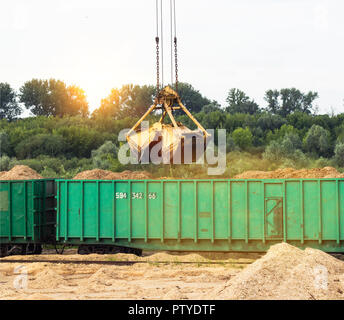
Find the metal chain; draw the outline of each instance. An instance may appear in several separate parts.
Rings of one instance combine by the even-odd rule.
[[[155,38],[156,42],[156,57],[157,73],[157,85],[156,90],[157,88],[157,94],[156,92],[157,96],[159,94],[160,82],[160,71],[159,54],[159,37],[157,37]]]
[[[176,11],[176,7],[175,0],[173,0],[174,21],[174,40],[175,58],[175,88],[177,92],[178,90],[178,64],[177,47],[177,24]]]
[[[156,91],[156,96],[158,96],[160,87],[160,64],[159,59],[160,55],[159,50],[159,0],[156,0],[156,39],[155,37],[156,45],[156,63],[157,81],[156,87],[157,93]]]
[[[175,86],[177,92],[178,90],[178,65],[177,48],[177,39],[178,38],[174,37],[174,41],[175,55]]]
[[[175,70],[175,84],[176,92],[178,89],[178,54],[177,47],[176,24],[176,19],[175,0],[171,0],[170,3],[171,25],[171,42],[172,40],[172,18],[174,18],[174,46]],[[158,96],[160,89],[160,54],[159,41],[160,43],[159,34],[159,4],[158,0],[156,0],[156,15],[157,31],[157,35],[155,39],[156,41],[156,53],[157,75],[157,85],[156,87]],[[164,69],[163,62],[163,19],[162,0],[160,2],[161,9],[160,11],[161,17],[161,41],[162,39],[161,48],[161,62],[162,84],[162,88],[163,86],[164,77],[163,73]],[[172,60],[171,62],[171,74],[172,72]],[[172,42],[171,44],[171,55],[172,53]],[[173,13],[172,11],[173,8]]]

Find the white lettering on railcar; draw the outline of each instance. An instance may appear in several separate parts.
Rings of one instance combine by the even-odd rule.
[[[116,199],[127,199],[127,193],[123,192],[116,192]]]
[[[133,199],[143,199],[145,198],[145,194],[142,192],[132,192],[131,197]],[[125,192],[116,192],[115,197],[115,198],[120,200],[123,199],[128,199],[128,194]],[[158,198],[157,193],[155,192],[149,192],[148,195],[148,199],[150,200],[154,200]]]

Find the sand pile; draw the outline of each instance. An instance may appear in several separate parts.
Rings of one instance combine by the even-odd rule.
[[[340,261],[329,255],[319,250],[311,249],[302,250],[285,243],[281,243],[271,247],[265,256],[250,265],[226,283],[218,287],[209,294],[204,297],[207,299],[306,299],[344,299],[344,262]]]
[[[108,268],[103,267],[96,271],[87,281],[89,286],[90,285],[93,287],[101,285],[110,286],[112,285],[112,281],[115,275],[112,270]]]
[[[300,178],[344,178],[344,174],[338,172],[335,168],[331,167],[323,167],[325,168],[303,169],[298,170],[291,168],[278,169],[274,171],[247,171],[240,174],[234,176],[234,179],[277,179]]]
[[[92,170],[87,170],[79,173],[72,179],[79,180],[86,180],[84,179],[93,180],[100,180],[106,178],[104,177],[112,172],[110,171],[99,169],[94,169]]]
[[[123,179],[124,180],[131,179],[135,180],[146,179],[152,179],[153,177],[149,172],[145,171],[134,171],[126,170],[122,172],[113,172],[106,176],[105,179],[110,180],[114,180],[119,179],[119,180]]]
[[[29,283],[28,284],[29,288],[50,289],[54,289],[62,285],[67,285],[67,283],[62,276],[47,267],[44,270],[36,274],[33,278],[29,279]]]
[[[0,176],[1,181],[2,180],[14,180],[40,179],[44,178],[40,175],[34,170],[27,166],[23,165],[16,165],[10,170],[6,172],[2,172]]]
[[[149,172],[145,171],[132,171],[128,170],[121,172],[114,172],[105,170],[97,169],[92,169],[94,170],[89,170],[81,172],[74,177],[73,179],[80,180],[126,180],[133,179],[131,180],[151,179],[153,178],[151,174]]]

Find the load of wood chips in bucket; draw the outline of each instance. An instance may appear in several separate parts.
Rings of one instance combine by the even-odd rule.
[[[127,138],[128,143],[133,154],[139,162],[168,163],[190,163],[194,162],[204,154],[210,135],[191,114],[182,103],[180,98],[176,91],[167,86],[159,92],[154,103],[128,133]],[[183,110],[190,119],[194,122],[198,129],[196,130],[191,130],[179,122],[177,122],[172,113],[176,110]],[[150,127],[139,126],[151,112],[158,109],[162,110],[162,115],[160,121],[154,124]],[[173,125],[163,123],[167,114]]]

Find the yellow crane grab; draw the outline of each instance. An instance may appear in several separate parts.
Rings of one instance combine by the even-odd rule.
[[[154,160],[151,154],[152,149],[156,144],[160,143],[160,147],[154,155],[166,159],[172,163],[188,163],[195,162],[203,154],[206,147],[209,134],[198,121],[197,121],[183,104],[177,92],[169,86],[165,86],[156,97],[154,103],[132,128],[128,133],[126,138],[131,149],[138,157],[139,161],[145,159],[150,161]],[[183,110],[188,117],[192,120],[197,127],[197,130],[191,130],[176,120],[173,115],[173,110]],[[158,109],[162,109],[162,115],[160,121],[147,128],[140,128],[140,124],[147,118],[150,113]],[[173,125],[164,123],[167,114]]]

